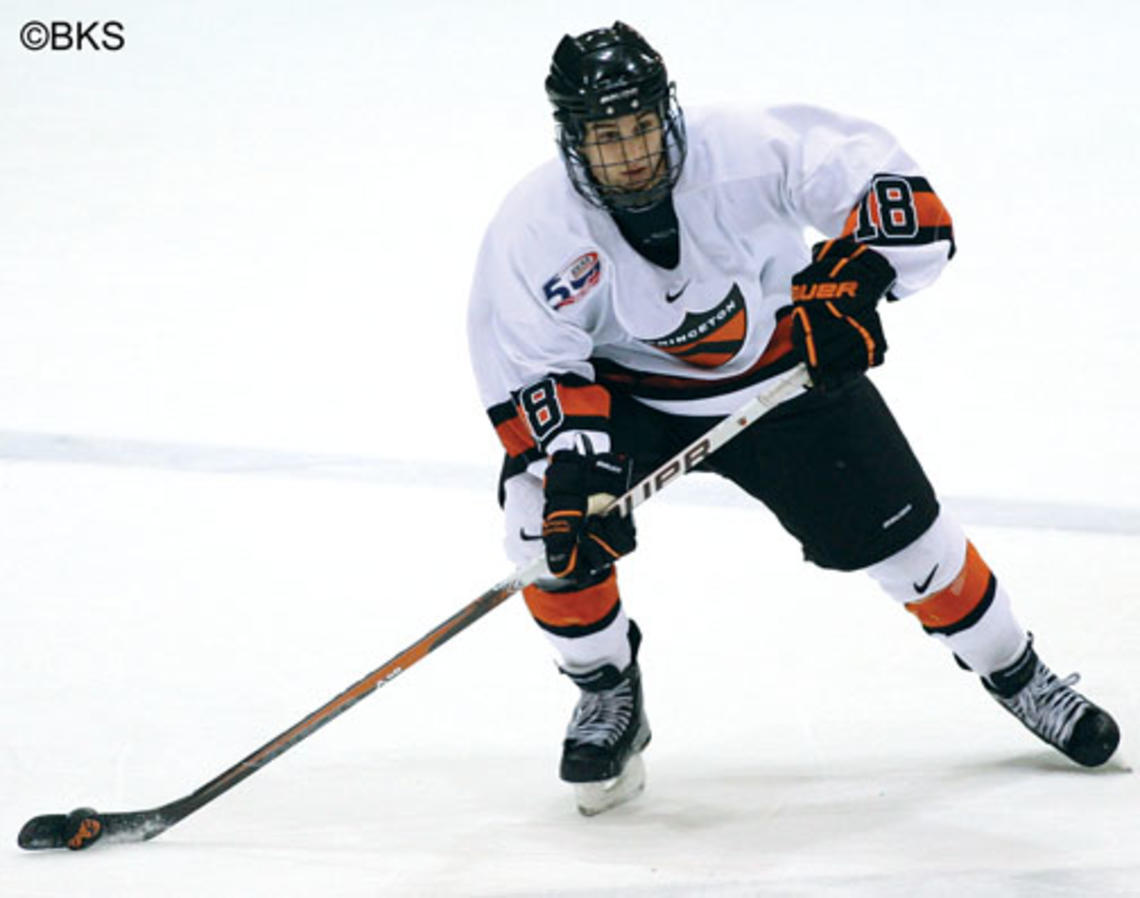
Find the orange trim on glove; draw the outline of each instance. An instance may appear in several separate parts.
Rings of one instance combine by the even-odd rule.
[[[876,345],[873,337],[861,324],[852,317],[842,314],[832,302],[827,302],[826,306],[831,313],[836,317],[844,320],[861,335],[867,350],[868,367],[874,367],[874,356]]]

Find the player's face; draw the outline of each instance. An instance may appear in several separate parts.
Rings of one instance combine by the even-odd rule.
[[[664,174],[663,132],[660,119],[656,112],[646,111],[587,123],[581,149],[597,182],[604,187],[631,192],[639,191],[654,185]]]

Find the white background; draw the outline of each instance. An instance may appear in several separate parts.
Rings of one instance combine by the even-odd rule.
[[[1131,93],[1139,70],[1130,46],[1140,13],[1129,3],[790,4],[786,3],[132,3],[121,0],[110,8],[97,3],[7,2],[4,6],[2,167],[0,421],[14,429],[360,452],[400,458],[485,459],[498,448],[476,399],[467,360],[463,313],[473,260],[483,228],[508,187],[554,151],[542,80],[557,37],[625,15],[664,53],[684,104],[813,102],[886,123],[922,163],[953,214],[960,253],[939,284],[886,314],[890,359],[879,379],[942,491],[1140,505],[1140,470],[1134,463],[1140,305],[1132,270],[1138,185],[1132,150],[1140,136],[1140,115]],[[29,53],[15,39],[25,18],[111,16],[125,24],[127,45],[121,53]]]
[[[664,52],[683,104],[813,102],[884,123],[920,161],[953,214],[960,253],[936,286],[883,311],[891,353],[876,376],[938,488],[949,498],[1051,503],[1135,519],[1140,503],[1136,272],[1138,8],[1129,2],[747,3],[30,2],[6,0],[0,14],[0,683],[8,719],[0,739],[0,836],[33,814],[90,802],[109,810],[163,802],[194,788],[386,658],[503,575],[492,486],[499,449],[472,387],[464,332],[467,285],[482,230],[507,188],[554,151],[542,80],[557,38],[623,18]],[[1135,894],[1136,789],[1123,761],[1102,775],[1078,775],[1031,742],[863,581],[810,571],[764,513],[668,502],[643,514],[642,550],[628,564],[624,593],[648,632],[645,666],[657,741],[649,755],[651,790],[637,806],[588,825],[576,818],[552,772],[571,693],[544,663],[545,649],[519,605],[505,609],[362,707],[155,843],[80,857],[25,856],[0,847],[0,889],[6,894],[532,894],[536,893],[915,894]],[[1077,665],[1126,730],[1136,716],[1135,528],[1110,536],[1043,531],[972,530],[1054,666]],[[18,29],[30,19],[120,19],[127,39],[122,52],[27,52]],[[217,447],[266,450],[236,476],[132,467],[139,443],[148,463],[193,469]],[[305,478],[258,474],[266,458],[364,458],[364,472],[314,464]],[[392,481],[442,481],[457,469],[471,474],[458,488],[408,489]],[[49,463],[55,457],[103,457],[120,467]]]

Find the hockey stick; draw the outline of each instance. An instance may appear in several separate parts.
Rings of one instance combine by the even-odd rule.
[[[68,814],[50,814],[34,817],[21,827],[17,845],[28,850],[63,848],[82,850],[99,841],[134,842],[152,839],[236,785],[403,672],[545,573],[545,558],[540,556],[491,588],[405,649],[278,736],[188,795],[149,810],[101,814],[90,808],[79,808]],[[603,512],[629,513],[674,480],[688,472],[778,404],[805,389],[810,382],[803,365],[798,365],[765,393],[754,398],[612,502]]]

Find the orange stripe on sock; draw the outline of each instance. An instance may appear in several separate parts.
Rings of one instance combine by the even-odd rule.
[[[605,618],[619,601],[616,573],[616,569],[612,569],[608,577],[601,582],[582,590],[571,592],[549,592],[534,585],[524,587],[523,593],[526,604],[531,613],[540,623],[553,627],[589,626]]]
[[[915,615],[926,628],[943,628],[960,622],[973,612],[984,599],[992,573],[971,542],[967,542],[966,560],[959,574],[948,586],[926,598],[907,603],[905,608]]]

